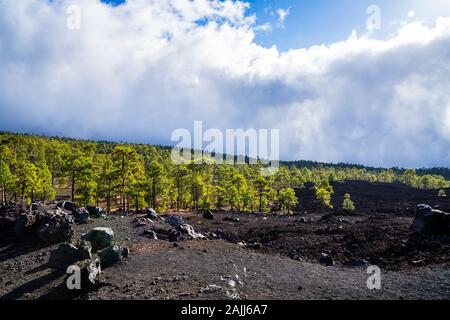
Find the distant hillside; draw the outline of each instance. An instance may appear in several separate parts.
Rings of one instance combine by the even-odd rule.
[[[117,142],[98,140],[91,140],[70,138],[54,136],[16,133],[0,131],[0,135],[10,135],[47,138],[52,139],[56,139],[67,142],[78,142],[95,143],[97,147],[97,152],[102,153],[111,153],[116,146],[125,143],[134,146],[146,146],[144,147],[152,146],[158,149],[167,151],[171,149],[171,146],[157,145],[145,144],[141,143]],[[300,160],[296,161],[280,161],[281,164],[287,166],[293,166],[310,168],[326,167],[348,169],[364,169],[368,171],[379,171],[385,169],[392,169],[396,174],[401,174],[407,169],[398,167],[390,168],[379,168],[361,165],[362,164],[340,163],[335,164],[306,160]],[[448,180],[450,180],[450,168],[442,167],[435,167],[433,168],[416,168],[416,171],[419,176],[428,175],[438,175],[442,176]]]
[[[361,165],[356,164],[344,163],[339,163],[335,164],[304,160],[300,160],[298,161],[283,161],[281,162],[283,165],[290,166],[294,165],[298,167],[315,168],[320,167],[320,166],[324,167],[345,168],[350,169],[354,168],[359,169],[364,169],[368,171],[379,171],[385,169],[391,169],[398,174],[402,174],[407,168],[392,167],[394,168],[379,168]],[[419,176],[428,175],[426,174],[435,175],[440,175],[444,177],[448,180],[450,179],[450,168],[440,167],[433,167],[431,168],[415,168],[416,172]]]

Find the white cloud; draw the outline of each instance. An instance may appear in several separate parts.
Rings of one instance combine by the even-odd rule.
[[[285,9],[281,8],[280,7],[277,11],[278,19],[279,23],[282,28],[284,28],[284,24],[286,19],[290,14],[290,8]]]
[[[415,17],[416,13],[415,15],[415,11],[412,10],[408,12],[407,16],[410,18],[411,18]]]
[[[172,130],[179,128],[192,128],[194,120],[203,120],[206,127],[227,128],[281,128],[281,156],[288,159],[310,159],[324,161],[346,161],[387,166],[411,166],[448,165],[450,161],[449,117],[450,113],[450,19],[440,18],[432,28],[417,22],[406,24],[390,39],[378,40],[356,35],[337,43],[281,52],[274,48],[264,48],[254,42],[256,26],[254,16],[246,14],[247,5],[239,2],[196,0],[134,0],[118,7],[112,7],[93,0],[78,0],[82,10],[82,27],[78,32],[66,29],[66,7],[75,1],[54,1],[22,0],[0,2],[0,129],[81,137],[139,141],[168,144]]]

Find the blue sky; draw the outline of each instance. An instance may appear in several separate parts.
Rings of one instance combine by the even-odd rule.
[[[374,33],[374,37],[382,39],[387,37],[397,29],[399,21],[414,20],[419,20],[432,25],[438,16],[450,16],[450,0],[430,0],[426,1],[420,0],[342,0],[243,0],[251,5],[248,14],[256,14],[258,24],[270,23],[273,27],[270,32],[259,32],[255,39],[257,43],[267,47],[276,46],[283,51],[295,48],[300,48],[323,44],[329,44],[347,38],[354,29],[360,34],[367,32],[366,23],[368,17],[367,8],[373,4],[381,8],[382,28]],[[290,10],[283,25],[278,22],[277,9]],[[118,5],[126,0],[102,0],[103,2]],[[407,17],[410,12],[414,13],[414,17]]]
[[[256,40],[267,46],[275,44],[282,50],[293,48],[306,47],[317,44],[330,43],[338,41],[348,37],[352,30],[356,30],[360,33],[366,32],[366,21],[368,17],[366,13],[368,6],[374,3],[372,0],[341,0],[337,1],[329,0],[317,0],[313,1],[297,0],[268,0],[256,1],[250,1],[257,15],[261,21],[267,21],[275,23],[272,16],[268,14],[266,8],[273,8],[274,11],[278,8],[290,9],[290,13],[286,20],[283,28],[276,28],[272,32],[260,35]],[[411,9],[409,5],[398,5],[402,0],[385,0],[376,2],[383,9],[383,15],[385,19],[393,20],[395,14],[400,18],[404,16]]]
[[[131,0],[117,6],[108,5],[98,0],[21,0],[17,1],[0,1],[0,130],[95,139],[174,145],[170,135],[177,129],[192,129],[194,121],[203,121],[204,129],[280,129],[280,157],[286,160],[306,159],[327,162],[349,162],[381,167],[416,167],[449,166],[450,160],[450,0],[378,0],[250,1],[250,10],[237,2],[213,0]],[[373,2],[381,9],[381,29],[371,32],[366,29],[367,8]]]
[[[381,8],[382,29],[375,33],[375,37],[384,38],[396,30],[394,22],[410,19],[407,14],[414,10],[414,19],[424,21],[432,24],[437,16],[450,16],[450,1],[440,0],[419,1],[413,0],[326,0],[250,0],[252,11],[256,13],[259,22],[268,22],[276,25],[276,17],[271,16],[271,10],[276,10],[280,8],[289,9],[290,13],[284,24],[284,28],[274,28],[271,32],[259,34],[256,41],[266,46],[276,45],[282,50],[307,47],[314,45],[327,44],[339,41],[349,36],[354,29],[360,34],[366,33],[366,22],[368,17],[367,8],[371,5],[376,5]]]

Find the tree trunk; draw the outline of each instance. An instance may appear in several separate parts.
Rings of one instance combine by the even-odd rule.
[[[6,182],[2,181],[2,193],[1,191],[2,197],[2,205],[5,205],[6,199],[5,187],[5,183]],[[2,174],[4,178],[5,175],[3,171],[3,169],[2,170]]]
[[[240,191],[240,187],[238,187],[238,202],[237,200],[238,204],[238,212],[241,212],[241,205],[240,196],[241,192]]]
[[[149,207],[152,207],[152,192],[150,187],[149,186],[148,192],[148,196],[147,198]]]
[[[3,182],[2,184],[2,190],[1,194],[2,198],[2,205],[5,205],[6,203],[6,197],[5,186]]]
[[[107,198],[107,212],[110,213],[111,211],[111,183],[112,182],[108,181],[108,185]]]
[[[122,198],[123,202],[122,207],[124,212],[126,208],[125,191],[125,156],[123,153],[122,158]]]
[[[123,179],[122,184],[122,206],[124,212],[126,209],[126,204],[125,187],[125,179]]]
[[[22,187],[21,192],[21,198],[22,204],[24,202],[25,192],[25,187]]]
[[[178,178],[177,176],[177,212],[179,212],[180,211],[181,199],[180,181],[180,180],[179,176]]]
[[[51,174],[51,178],[52,188],[54,188],[54,183],[55,177],[54,179],[55,175],[53,171],[52,169]]]
[[[108,189],[107,202],[107,212],[110,213],[111,211],[111,197],[110,192]]]
[[[72,175],[71,190],[71,197],[73,203],[75,200],[75,171],[72,171]]]
[[[152,182],[152,206],[155,211],[156,209],[156,182],[154,179]]]
[[[260,187],[259,194],[259,212],[262,213],[262,191]]]
[[[85,181],[84,188],[84,207],[88,206],[87,205],[87,184]]]

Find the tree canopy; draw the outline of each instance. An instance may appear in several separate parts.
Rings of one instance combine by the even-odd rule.
[[[66,197],[85,205],[104,204],[109,212],[115,209],[128,210],[132,208],[138,209],[150,206],[160,211],[171,209],[179,210],[183,209],[202,210],[214,209],[247,212],[270,212],[278,209],[288,214],[297,207],[298,201],[295,189],[304,187],[306,183],[314,183],[317,200],[327,207],[331,207],[331,199],[333,192],[330,182],[353,180],[388,183],[403,183],[416,188],[443,190],[449,187],[449,182],[443,176],[417,170],[409,169],[402,173],[392,169],[383,169],[375,170],[362,167],[317,165],[313,166],[299,166],[298,163],[283,164],[275,174],[270,176],[262,176],[262,164],[253,165],[217,163],[206,161],[177,165],[172,161],[170,148],[140,144],[132,144],[108,142],[99,142],[6,133],[0,133],[0,193],[2,203],[13,201],[22,201],[29,203],[34,200],[51,201],[57,196]],[[351,200],[348,196],[343,204],[350,208]]]

